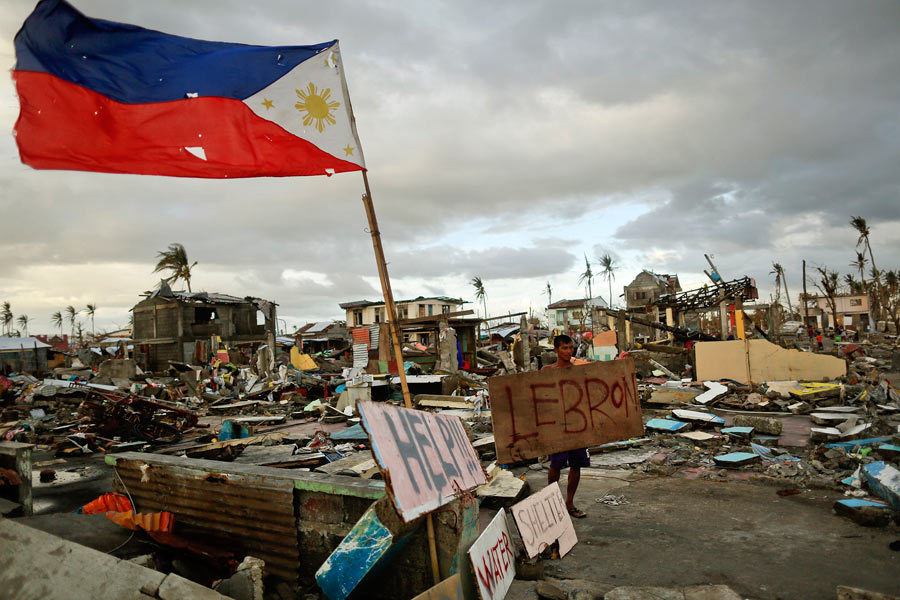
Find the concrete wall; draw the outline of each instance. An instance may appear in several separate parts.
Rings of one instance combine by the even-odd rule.
[[[8,519],[0,519],[0,597],[11,600],[69,600],[88,597],[94,600],[121,600],[125,599],[144,600],[223,600],[227,598],[212,590],[174,574],[165,574],[66,540]]]

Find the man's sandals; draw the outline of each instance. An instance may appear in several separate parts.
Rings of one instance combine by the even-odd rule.
[[[568,508],[568,513],[571,517],[581,519],[587,516],[585,512],[575,507],[571,507],[573,508]]]

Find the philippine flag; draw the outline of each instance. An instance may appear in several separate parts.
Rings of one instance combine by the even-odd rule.
[[[337,41],[308,46],[269,47],[206,41],[174,36],[130,25],[89,18],[63,0],[41,0],[15,37],[17,63],[13,75],[20,101],[20,114],[14,131],[22,162],[38,169],[60,169],[210,178],[317,175],[366,169],[354,121]]]

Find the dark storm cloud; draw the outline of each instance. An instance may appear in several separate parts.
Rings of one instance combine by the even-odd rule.
[[[686,4],[592,2],[420,3],[352,2],[304,3],[282,0],[260,3],[162,0],[151,3],[75,0],[74,5],[91,16],[140,24],[179,35],[260,44],[307,44],[340,37],[350,90],[392,275],[399,277],[545,278],[575,267],[581,259],[565,250],[569,242],[527,245],[547,222],[562,222],[606,205],[634,206],[634,216],[616,232],[616,250],[639,253],[660,270],[700,271],[703,251],[717,252],[730,271],[765,276],[773,256],[798,262],[801,255],[834,265],[848,263],[856,240],[846,223],[852,213],[868,217],[887,264],[900,242],[894,226],[900,186],[900,43],[896,34],[900,8],[897,2],[698,2]],[[245,292],[272,296],[298,315],[309,305],[323,311],[350,296],[375,295],[368,281],[375,273],[358,175],[312,178],[211,181],[33,171],[19,164],[11,136],[0,141],[0,288],[28,278],[31,268],[42,265],[101,266],[111,262],[130,263],[150,285],[156,252],[172,242],[184,243],[193,259]],[[31,0],[0,0],[0,57],[12,67],[12,37],[35,3]],[[489,249],[454,248],[448,241],[471,228],[475,219],[481,232],[524,235],[521,241],[502,240]],[[9,80],[0,85],[0,113],[10,130],[18,108]],[[327,274],[332,284],[283,280],[285,269]]]

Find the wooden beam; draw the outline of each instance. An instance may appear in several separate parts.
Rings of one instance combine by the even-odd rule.
[[[399,323],[401,326],[418,323],[434,321],[439,322],[442,320],[470,315],[475,312],[472,310],[463,310],[465,311],[460,311],[448,313],[443,313],[436,315],[401,320]]]
[[[512,313],[504,315],[485,318],[481,321],[490,321],[504,319],[511,317],[515,317],[529,314],[526,312],[519,312],[517,313]]]

